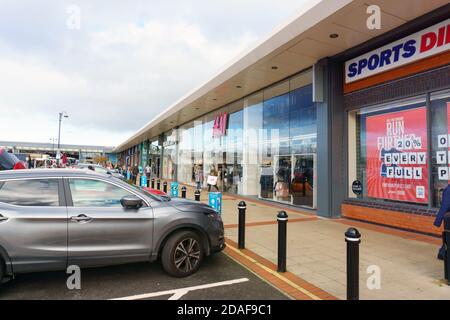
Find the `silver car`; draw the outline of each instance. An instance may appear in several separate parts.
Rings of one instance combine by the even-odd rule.
[[[41,170],[24,170],[0,172],[0,279],[14,276],[16,274],[40,271],[63,270],[72,265],[82,267],[93,267],[134,262],[160,260],[165,271],[174,277],[185,277],[197,271],[205,257],[222,250],[225,246],[223,223],[220,216],[213,208],[199,202],[177,199],[162,199],[113,177],[91,171],[64,169],[43,169]]]

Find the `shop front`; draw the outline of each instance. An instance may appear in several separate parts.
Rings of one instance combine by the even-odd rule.
[[[441,205],[442,190],[449,184],[450,148],[449,140],[450,110],[450,18],[427,26],[398,40],[372,50],[345,62],[344,104],[347,116],[348,158],[348,197],[342,207],[342,216],[425,233],[439,235],[441,231],[431,225],[437,209]],[[360,190],[353,190],[354,184],[362,186]]]
[[[179,182],[194,185],[199,185],[213,191],[219,191],[293,205],[315,208],[317,203],[315,190],[316,168],[316,142],[317,130],[315,105],[312,101],[312,70],[307,70],[282,82],[205,115],[178,128],[177,162],[177,178]],[[168,145],[164,148],[164,155],[172,153],[173,148]],[[208,178],[214,177],[215,183],[208,184]]]

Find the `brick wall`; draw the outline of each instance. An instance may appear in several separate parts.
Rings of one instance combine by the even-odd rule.
[[[434,219],[434,215],[426,214],[408,213],[381,208],[377,208],[351,203],[343,203],[341,207],[342,216],[346,218],[369,222],[385,226],[387,226],[434,236],[441,236],[443,228],[437,228],[433,226]]]

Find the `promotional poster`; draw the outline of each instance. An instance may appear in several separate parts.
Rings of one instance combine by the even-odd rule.
[[[426,118],[426,107],[412,109],[367,117],[366,125],[367,187],[369,197],[376,198],[421,203],[428,203],[427,141]]]
[[[450,160],[450,149],[449,151],[450,143],[449,144],[450,136],[450,103],[447,103],[447,132],[443,132],[440,136],[439,134],[437,144],[438,149],[436,152],[436,160],[438,167],[438,179],[442,181],[450,181],[450,170],[449,166]]]

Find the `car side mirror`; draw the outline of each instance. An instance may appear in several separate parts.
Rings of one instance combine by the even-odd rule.
[[[142,207],[143,205],[143,200],[136,196],[125,196],[120,201],[122,206],[126,209],[138,209]]]
[[[107,171],[108,176],[109,175],[111,175],[113,174],[109,171]]]

